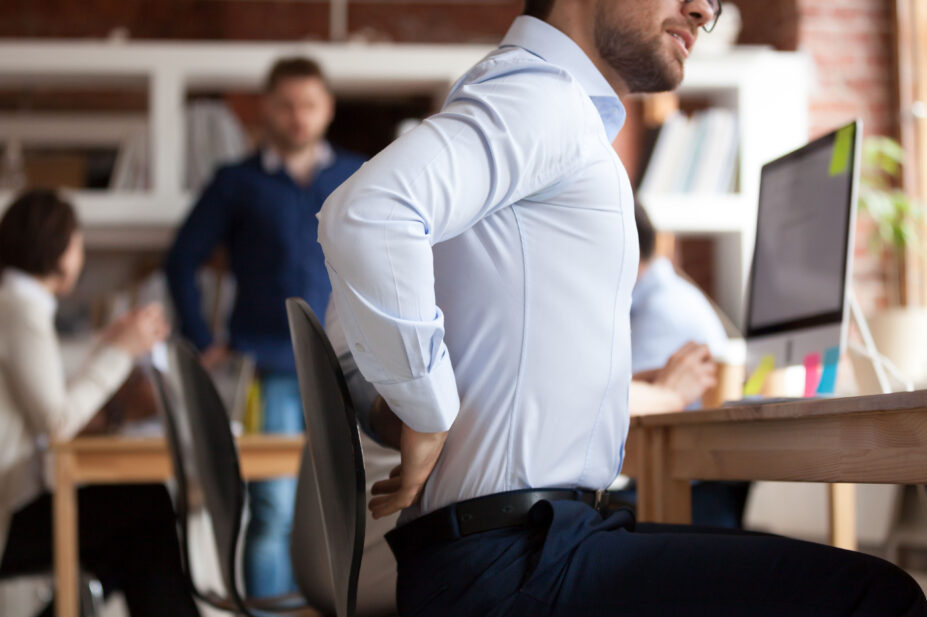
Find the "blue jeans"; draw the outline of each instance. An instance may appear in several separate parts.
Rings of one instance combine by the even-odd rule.
[[[244,557],[245,586],[249,597],[263,597],[290,593],[296,590],[291,568],[289,548],[296,489],[296,478],[281,478],[249,484],[250,516],[245,538]],[[305,424],[297,379],[295,375],[273,373],[262,375],[260,381],[263,404],[261,427],[263,433],[294,434],[305,432]]]

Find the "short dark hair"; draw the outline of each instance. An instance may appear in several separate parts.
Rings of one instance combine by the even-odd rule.
[[[555,0],[525,0],[524,15],[535,17],[542,20],[546,20],[550,14]]]
[[[13,267],[35,276],[47,276],[58,272],[59,261],[69,245],[73,235],[78,229],[78,220],[73,206],[52,190],[34,189],[21,194],[9,207],[0,220],[0,272],[7,267]]]
[[[654,253],[656,241],[656,232],[652,223],[645,209],[640,203],[635,202],[635,218],[637,229],[640,248],[640,260],[645,261],[650,259]]]
[[[314,78],[319,80],[330,90],[327,80],[319,64],[315,61],[305,57],[296,56],[282,58],[276,61],[269,71],[265,80],[264,93],[272,92],[282,81],[295,78]]]

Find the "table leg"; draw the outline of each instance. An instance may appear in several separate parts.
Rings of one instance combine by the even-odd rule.
[[[71,473],[73,466],[72,456],[64,451],[55,454],[55,485],[53,502],[55,594],[56,617],[79,617],[78,581],[79,569],[78,537],[77,532],[77,501],[76,488]]]
[[[828,498],[830,542],[832,546],[849,550],[857,550],[856,521],[856,492],[854,484],[829,484]]]
[[[649,428],[644,431],[640,442],[642,446],[642,458],[639,466],[638,485],[638,519],[645,522],[684,524],[691,524],[691,485],[689,480],[674,479],[671,472],[672,454],[669,446],[670,430],[665,428]]]

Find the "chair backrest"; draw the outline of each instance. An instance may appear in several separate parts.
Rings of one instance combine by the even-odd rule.
[[[174,506],[179,536],[182,567],[189,586],[196,596],[200,595],[194,584],[190,563],[189,504],[190,481],[193,475],[188,467],[184,441],[181,437],[179,424],[182,420],[177,409],[177,402],[169,385],[167,376],[153,365],[148,371],[154,386],[155,397],[163,420],[168,448],[171,459],[176,487]]]
[[[244,609],[243,595],[237,585],[237,552],[245,502],[245,486],[241,475],[237,451],[228,416],[221,399],[208,373],[202,365],[195,349],[185,341],[172,341],[169,346],[171,371],[177,378],[186,422],[175,424],[179,445],[178,452],[190,453],[202,494],[204,505],[211,521],[215,545],[224,584],[235,603]]]
[[[365,479],[362,454],[355,413],[337,358],[319,321],[304,300],[292,298],[286,302],[307,429],[307,443],[299,473],[291,546],[291,559],[297,584],[310,605],[328,615],[354,617],[358,577],[364,541],[365,521]]]
[[[222,361],[208,370],[210,376],[233,423],[243,424],[249,390],[254,380],[256,369],[253,357],[248,354],[232,351],[225,355]]]

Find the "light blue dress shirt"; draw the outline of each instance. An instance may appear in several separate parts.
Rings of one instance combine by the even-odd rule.
[[[407,425],[424,433],[451,429],[442,455],[426,486],[419,513],[472,497],[530,487],[606,488],[619,472],[627,430],[630,371],[629,309],[639,259],[631,185],[612,144],[626,116],[620,100],[592,62],[570,38],[540,19],[518,17],[498,49],[472,68],[453,88],[442,111],[395,141],[332,194],[320,214],[320,241],[323,246],[344,331],[360,370]]]
[[[701,291],[689,282],[677,274],[671,262],[664,258],[656,258],[642,275],[632,293],[631,318],[632,350],[632,373],[662,368],[677,350],[690,341],[708,345],[714,357],[724,358],[728,340],[723,326],[714,309]]]

